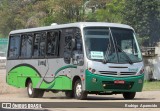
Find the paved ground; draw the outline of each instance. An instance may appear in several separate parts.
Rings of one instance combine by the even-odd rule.
[[[65,98],[64,93],[62,92],[55,94],[51,92],[45,92],[44,97],[42,98],[28,98],[26,91],[26,89],[21,89],[15,88],[10,86],[5,83],[5,71],[4,69],[0,69],[0,102],[65,102],[64,104],[68,102],[70,102],[74,104],[76,102],[97,102],[97,104],[98,106],[98,103],[103,102],[110,104],[109,102],[112,102],[113,107],[115,106],[119,106],[119,104],[124,104],[125,106],[124,102],[133,102],[133,104],[138,105],[134,103],[137,102],[160,102],[160,91],[150,91],[138,92],[136,95],[135,99],[131,100],[124,100],[122,96],[123,95],[109,95],[105,96],[93,95],[89,95],[87,100],[79,101],[81,100],[69,99]],[[95,111],[99,110],[104,111],[108,110],[109,111],[113,111],[117,110],[122,111],[159,111],[160,109],[156,108],[144,108],[146,109],[140,108],[84,108],[83,107],[83,111]],[[66,111],[70,111],[68,110],[75,111],[81,111],[82,109],[80,108],[54,108],[47,110]],[[96,106],[96,104],[88,104],[92,107],[92,105]],[[130,105],[132,103],[130,103],[126,105]],[[0,111],[2,110],[1,108]]]

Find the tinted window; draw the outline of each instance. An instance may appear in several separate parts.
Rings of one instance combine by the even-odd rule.
[[[41,57],[45,56],[45,40],[47,35],[44,31],[43,33],[39,33],[35,34],[34,42],[33,51],[33,56],[36,57]]]
[[[22,35],[22,39],[21,48],[21,57],[26,58],[30,58],[32,54],[32,46],[33,42],[32,44],[33,40],[33,35],[31,34],[24,34],[26,35]]]
[[[73,34],[73,29],[65,29],[64,32],[65,33],[64,36],[65,34],[64,41],[65,39],[64,46],[64,59],[65,63],[69,64],[71,59],[71,55],[72,49],[71,49]]]
[[[65,63],[70,64],[71,61],[74,65],[83,65],[84,59],[83,49],[82,44],[81,34],[79,28],[67,28],[69,29],[65,29],[63,30],[64,40],[64,51],[63,55]]]
[[[10,37],[10,41],[9,50],[8,49],[9,53],[8,56],[10,58],[18,58],[19,57],[20,47],[20,35],[15,35]]]
[[[50,31],[52,32],[48,32],[47,43],[47,56],[57,56],[58,52],[58,48],[59,36],[59,32],[55,31]]]

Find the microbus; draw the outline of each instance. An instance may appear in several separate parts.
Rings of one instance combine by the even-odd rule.
[[[18,88],[27,88],[28,96],[34,98],[42,97],[45,91],[49,91],[56,92],[61,91],[65,92],[66,97],[71,98],[82,99],[86,99],[88,94],[106,95],[109,94],[122,94],[125,99],[133,99],[137,92],[141,92],[142,90],[144,78],[144,66],[140,49],[137,41],[136,36],[134,29],[130,26],[123,24],[100,22],[77,22],[79,23],[60,24],[42,27],[24,29],[11,31],[9,35],[9,39],[6,70],[7,68],[6,81],[7,83]]]

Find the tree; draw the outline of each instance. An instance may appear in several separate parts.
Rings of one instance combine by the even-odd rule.
[[[68,1],[64,0],[49,0],[49,10],[50,10],[46,18],[44,18],[44,22],[48,24],[50,24],[54,22],[59,23],[64,23],[73,22],[82,21],[83,19],[83,0],[66,0]]]
[[[89,13],[87,17],[88,20],[86,21],[90,21],[91,18],[91,21],[96,20],[94,21],[107,22],[112,22],[121,23],[123,20],[123,12],[124,8],[125,0],[101,0],[101,3],[98,3],[101,5],[97,5],[97,7],[95,11],[92,11],[92,13]],[[91,5],[91,2],[90,5],[93,7],[94,5]],[[94,3],[96,4],[96,2],[93,2],[92,4]],[[98,0],[94,0],[92,1],[96,1]]]
[[[160,1],[158,0],[126,0],[125,3],[124,18],[123,22],[130,25],[134,27],[134,28],[138,34],[140,39],[141,39],[143,45],[148,46],[152,46],[156,45],[156,41],[157,43],[160,39],[159,33],[160,25]]]
[[[47,4],[45,0],[41,1],[43,0],[1,0],[0,5],[0,15],[1,19],[0,24],[0,32],[3,36],[7,36],[10,31],[13,30],[25,28],[36,27],[40,26],[44,23],[41,23],[43,17],[45,17],[47,12]]]

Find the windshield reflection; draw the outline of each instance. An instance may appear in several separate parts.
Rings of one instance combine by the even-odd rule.
[[[129,29],[117,28],[96,27],[90,27],[88,28],[84,28],[85,43],[86,53],[88,58],[92,60],[98,61],[102,61],[108,63],[128,63],[132,64],[133,63],[142,61],[142,57],[137,43],[135,40],[135,36],[133,30]]]

